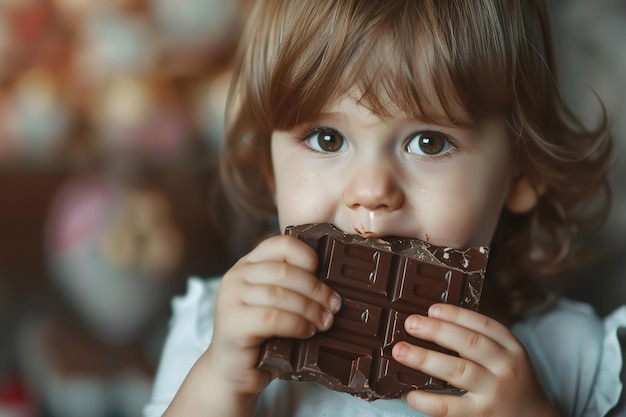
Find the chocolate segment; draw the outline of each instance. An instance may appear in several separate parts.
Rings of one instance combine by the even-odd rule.
[[[404,321],[411,314],[426,315],[430,305],[440,302],[455,304],[474,310],[478,309],[488,256],[488,247],[473,248],[463,251],[434,246],[420,240],[403,238],[387,238],[371,239],[343,233],[329,223],[287,227],[285,234],[297,237],[317,251],[319,258],[318,277],[342,296],[342,308],[336,315],[332,328],[305,340],[273,338],[267,341],[261,351],[259,367],[268,370],[281,379],[315,382],[333,390],[346,392],[367,400],[398,398],[404,392],[415,389],[421,389],[454,393],[462,392],[446,382],[400,364],[392,358],[391,349],[396,342],[402,341],[453,355],[457,354],[437,345],[408,335],[404,329]]]

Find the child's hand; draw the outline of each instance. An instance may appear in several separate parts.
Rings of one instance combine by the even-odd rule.
[[[395,359],[408,366],[444,380],[468,392],[461,396],[439,394],[416,390],[408,393],[403,397],[412,408],[433,417],[472,416],[488,417],[493,416],[558,416],[541,387],[527,352],[516,338],[507,328],[496,321],[481,314],[459,307],[438,303],[430,308],[428,318],[415,315],[406,320],[405,327],[410,334],[421,339],[432,341],[459,353],[460,358],[400,342],[394,346],[393,353]]]
[[[213,341],[205,355],[211,370],[226,384],[231,384],[232,391],[240,395],[256,395],[272,380],[268,373],[257,368],[261,344],[271,336],[305,338],[312,336],[317,331],[327,330],[332,324],[333,316],[340,308],[341,298],[315,276],[318,264],[317,253],[306,244],[291,236],[276,236],[266,240],[239,261],[225,274],[217,297]]]

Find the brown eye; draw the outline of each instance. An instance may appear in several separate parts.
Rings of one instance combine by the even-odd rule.
[[[316,151],[324,153],[334,153],[343,151],[347,145],[344,137],[340,133],[333,129],[320,129],[310,134],[308,141],[308,145]]]
[[[406,147],[407,151],[412,154],[427,156],[436,156],[447,152],[454,147],[451,143],[447,135],[439,132],[432,131],[418,132],[415,136],[411,137]]]

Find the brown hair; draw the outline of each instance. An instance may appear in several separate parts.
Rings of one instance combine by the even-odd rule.
[[[574,234],[592,222],[604,218],[609,207],[607,173],[612,147],[605,120],[596,131],[586,130],[563,103],[556,82],[552,58],[550,29],[545,4],[539,0],[351,0],[257,0],[241,42],[240,53],[233,80],[227,134],[222,162],[222,175],[225,188],[235,204],[259,215],[276,214],[267,179],[271,177],[270,138],[273,130],[289,130],[314,118],[331,101],[341,95],[359,93],[354,99],[380,117],[388,116],[389,102],[408,115],[432,121],[471,125],[485,116],[500,115],[505,116],[524,174],[548,187],[537,205],[530,213],[518,216],[504,211],[494,238],[487,281],[509,316],[519,315],[534,303],[541,289],[540,278],[563,270],[570,258]]]

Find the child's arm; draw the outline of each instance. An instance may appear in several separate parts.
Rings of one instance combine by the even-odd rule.
[[[459,358],[400,342],[393,348],[394,359],[406,365],[447,381],[468,392],[461,396],[441,395],[418,390],[407,393],[404,397],[408,404],[416,410],[434,417],[445,416],[511,416],[559,417],[557,413],[541,386],[527,352],[518,340],[506,327],[482,314],[452,305],[438,304],[429,308],[429,317],[413,316],[405,321],[406,330],[413,336],[434,342],[459,353]]]
[[[332,323],[333,314],[339,310],[340,298],[331,289],[316,278],[317,256],[309,246],[295,238],[288,236],[276,236],[265,241],[234,265],[224,276],[217,295],[213,339],[209,347],[193,366],[164,416],[197,416],[242,417],[252,415],[258,395],[270,383],[271,377],[268,373],[257,368],[260,346],[267,339],[274,336],[307,338],[317,331],[328,329]]]

